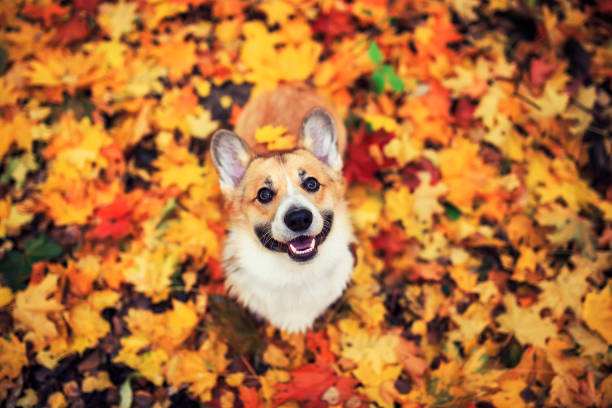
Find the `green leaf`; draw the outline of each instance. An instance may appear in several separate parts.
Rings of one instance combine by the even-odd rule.
[[[119,391],[120,401],[120,408],[129,408],[132,406],[133,398],[133,392],[131,386],[131,376],[129,376],[121,386]]]
[[[449,202],[445,202],[444,205],[446,213],[446,216],[453,221],[456,221],[461,215],[462,214],[460,210],[451,203]]]
[[[15,291],[25,289],[32,270],[31,264],[20,251],[8,251],[0,261],[0,272],[5,282]]]
[[[393,90],[397,92],[401,92],[405,89],[403,81],[395,72],[393,66],[386,64],[381,67],[380,71],[384,76],[390,85]]]
[[[387,76],[388,81],[392,89],[396,92],[403,92],[405,88],[403,80],[393,72]]]
[[[29,261],[33,263],[57,257],[62,253],[62,247],[59,245],[47,239],[46,235],[43,234],[30,240],[25,243],[25,254]]]
[[[394,73],[393,67],[392,66],[388,64],[385,64],[381,66],[380,71],[381,72],[387,77],[392,74]]]
[[[370,44],[368,49],[368,53],[370,60],[376,64],[380,64],[383,60],[383,56],[381,51],[376,42],[372,41]]]
[[[379,95],[383,93],[385,87],[385,83],[383,75],[381,72],[374,72],[372,76],[372,86],[375,92]]]

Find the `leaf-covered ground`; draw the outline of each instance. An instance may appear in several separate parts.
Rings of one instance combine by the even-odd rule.
[[[274,406],[487,407],[612,406],[612,174],[611,161],[612,1],[421,0],[211,1],[3,0],[0,4],[0,396],[6,407],[175,406],[255,407]],[[358,244],[358,260],[349,290],[305,335],[286,335],[251,317],[226,296],[218,256],[227,225],[207,147],[213,130],[231,127],[247,100],[260,91],[293,81],[306,81],[332,100],[350,130],[345,173]],[[284,143],[273,135],[268,143]]]

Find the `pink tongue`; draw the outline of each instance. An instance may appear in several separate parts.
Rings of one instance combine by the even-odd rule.
[[[315,238],[306,236],[301,236],[289,242],[294,246],[295,249],[300,250],[304,250],[309,248],[312,242]]]

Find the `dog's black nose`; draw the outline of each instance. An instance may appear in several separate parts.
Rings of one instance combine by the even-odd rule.
[[[284,221],[288,228],[295,232],[300,232],[308,229],[312,222],[313,217],[311,212],[306,209],[294,209],[287,212],[284,218]]]

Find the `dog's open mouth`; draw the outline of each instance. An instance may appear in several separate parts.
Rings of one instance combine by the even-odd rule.
[[[294,260],[301,261],[305,261],[311,259],[316,255],[317,249],[317,241],[316,237],[312,236],[301,236],[297,238],[288,242],[288,253]]]
[[[315,236],[303,235],[293,239],[285,243],[276,240],[272,237],[270,224],[263,224],[255,227],[255,233],[264,247],[270,250],[278,252],[286,252],[293,261],[300,262],[305,262],[311,260],[316,256],[318,247],[327,237],[331,229],[333,218],[333,212],[323,212],[324,224],[320,233]]]

